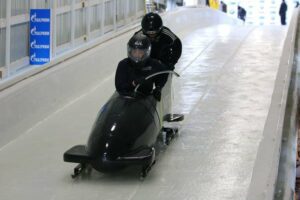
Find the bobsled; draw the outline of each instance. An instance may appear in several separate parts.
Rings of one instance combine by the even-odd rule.
[[[162,74],[167,73],[171,74],[162,91],[162,100],[158,101],[151,95],[145,96],[137,92],[139,84],[133,93],[124,95],[115,92],[99,112],[96,118],[86,145],[75,145],[64,153],[63,158],[65,162],[79,163],[74,169],[73,179],[80,174],[89,166],[98,171],[104,173],[114,172],[131,165],[140,165],[141,169],[140,173],[141,177],[146,177],[151,168],[156,162],[156,149],[155,145],[160,135],[164,135],[163,140],[167,146],[177,132],[178,128],[168,128],[164,127],[164,122],[172,122],[184,120],[184,116],[180,114],[171,114],[171,94],[172,74],[179,76],[175,71],[164,71],[149,75],[146,79]]]

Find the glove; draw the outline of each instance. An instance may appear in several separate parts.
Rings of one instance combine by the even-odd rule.
[[[168,70],[172,70],[172,72],[175,68],[173,64],[168,64],[167,67],[168,65]]]
[[[133,85],[135,86],[144,84],[146,80],[145,79],[144,77],[140,77],[142,78],[138,78],[133,81]]]
[[[155,88],[153,91],[153,96],[157,101],[161,101],[161,92],[160,88]]]

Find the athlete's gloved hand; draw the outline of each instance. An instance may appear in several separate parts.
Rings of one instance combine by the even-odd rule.
[[[144,77],[143,77],[136,79],[133,81],[133,85],[135,86],[144,84],[146,81]]]
[[[157,101],[161,101],[161,89],[159,88],[155,88],[153,91],[153,95],[154,97]]]
[[[167,67],[168,65],[168,70],[172,70],[173,71],[175,69],[174,64],[168,64]]]

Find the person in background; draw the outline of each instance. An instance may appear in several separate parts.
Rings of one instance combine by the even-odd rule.
[[[286,5],[285,0],[282,0],[282,2],[280,6],[279,13],[281,19],[281,23],[282,25],[286,25],[286,13],[288,8],[287,7],[287,3]]]
[[[209,4],[210,8],[217,10],[219,10],[220,5],[219,0],[209,0]]]
[[[227,6],[222,0],[220,3],[220,7],[222,12],[227,13]]]
[[[127,45],[128,57],[119,62],[116,72],[115,79],[115,86],[118,93],[122,95],[131,95],[134,91],[137,85],[141,85],[140,86],[137,91],[145,95],[150,95],[152,94],[157,101],[161,101],[161,90],[167,81],[167,77],[156,76],[147,80],[145,78],[150,75],[164,70],[167,68],[155,59],[150,58],[151,48],[151,44],[149,39],[141,33],[133,36],[129,41]]]
[[[210,5],[209,0],[206,0],[206,6],[210,7]]]
[[[300,7],[299,6],[299,2],[297,0],[295,7],[296,8]]]
[[[246,17],[247,12],[246,11],[243,7],[239,6],[238,7],[238,18],[244,21],[245,23]]]
[[[181,55],[182,51],[182,44],[180,39],[168,28],[164,26],[161,18],[157,13],[150,12],[144,16],[141,23],[142,29],[135,33],[136,34],[144,33],[151,41],[152,49],[150,57],[158,60],[168,67],[169,70],[174,70],[175,66],[179,59]]]

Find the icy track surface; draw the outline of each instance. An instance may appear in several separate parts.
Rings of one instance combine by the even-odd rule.
[[[63,153],[72,146],[78,144],[85,144],[91,127],[98,111],[114,89],[114,74],[109,74],[104,85],[94,87],[47,118],[7,145],[0,149],[0,200],[93,200],[97,199],[108,200],[238,200],[245,199],[251,179],[258,146],[261,140],[266,117],[268,113],[286,29],[279,27],[248,27],[240,26],[220,25],[203,28],[192,28],[179,36],[183,39],[183,56],[175,69],[181,74],[181,78],[174,80],[175,95],[174,110],[180,113],[184,113],[186,117],[185,121],[180,124],[180,134],[159,156],[155,166],[144,181],[139,181],[139,173],[132,168],[113,175],[107,175],[92,171],[91,176],[84,176],[74,180],[70,176],[75,164],[63,162]]]

